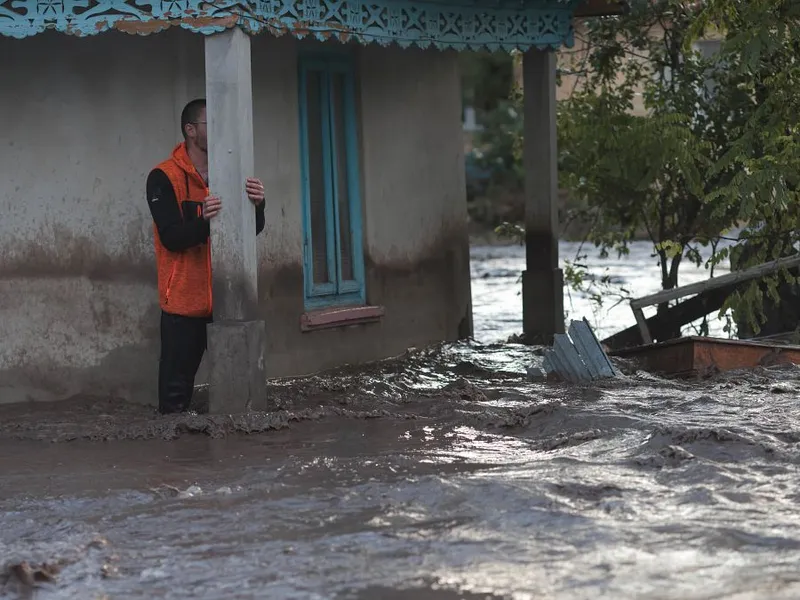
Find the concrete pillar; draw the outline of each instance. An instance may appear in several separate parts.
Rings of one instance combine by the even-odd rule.
[[[265,322],[257,320],[258,292],[255,211],[246,194],[245,179],[254,175],[253,114],[250,37],[237,27],[205,38],[207,121],[209,161],[209,180],[211,193],[222,198],[223,210],[211,223],[214,323],[208,327],[209,388],[209,411],[213,413],[229,413],[264,409],[266,402],[265,359]]]
[[[523,159],[525,171],[525,199],[526,269],[523,273],[523,332],[526,343],[534,344],[551,344],[554,333],[564,333],[563,288],[563,274],[559,268],[558,245],[558,205],[556,111],[556,56],[554,52],[533,49],[525,53],[523,59],[524,111],[524,138]]]

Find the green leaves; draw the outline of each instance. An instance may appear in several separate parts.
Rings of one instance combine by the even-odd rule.
[[[624,247],[628,241],[643,234],[649,238],[660,261],[663,287],[677,286],[681,257],[712,267],[728,256],[729,250],[717,248],[726,231],[743,227],[740,245],[749,249],[741,268],[793,251],[800,227],[800,4],[791,0],[708,0],[701,2],[675,0],[634,0],[629,14],[576,24],[577,36],[587,49],[567,70],[581,74],[570,97],[559,104],[560,180],[596,218],[589,239],[603,250]],[[763,295],[778,299],[777,285],[789,275],[784,273],[739,291],[725,306],[736,309],[741,321],[756,331],[764,314]],[[732,257],[743,254],[734,247]]]
[[[587,22],[584,27],[588,69],[573,95],[559,106],[560,175],[563,183],[599,216],[590,237],[600,248],[620,246],[643,233],[649,237],[662,260],[662,278],[668,286],[677,284],[677,272],[671,275],[671,259],[681,254],[688,242],[703,233],[707,236],[713,213],[702,203],[706,192],[706,173],[715,160],[716,144],[708,135],[712,122],[707,107],[707,77],[711,65],[695,52],[682,50],[691,13],[681,2],[662,0],[646,5],[634,5],[629,16]]]
[[[656,250],[670,260],[682,255],[684,250],[684,245],[673,240],[666,240],[655,244]]]

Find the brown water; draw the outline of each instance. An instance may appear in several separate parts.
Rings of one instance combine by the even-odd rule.
[[[50,563],[34,587],[22,583],[34,572],[11,568],[0,581],[0,598],[405,599],[720,599],[800,598],[800,425],[800,368],[782,367],[688,382],[664,381],[621,364],[625,377],[587,387],[527,383],[523,373],[537,352],[519,345],[448,345],[357,370],[345,370],[306,380],[271,382],[272,413],[237,418],[200,416],[158,417],[149,409],[88,398],[65,405],[0,407],[0,554],[7,565]]]

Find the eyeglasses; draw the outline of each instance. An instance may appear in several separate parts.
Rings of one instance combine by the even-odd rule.
[[[189,122],[192,124],[207,124],[207,122]]]

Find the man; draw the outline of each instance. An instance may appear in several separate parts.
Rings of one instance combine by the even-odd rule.
[[[161,350],[158,381],[159,410],[162,414],[187,411],[192,395],[195,377],[206,347],[206,326],[212,320],[210,223],[222,210],[222,200],[210,195],[208,184],[208,156],[206,102],[199,98],[187,104],[181,115],[181,125],[184,141],[176,146],[171,156],[149,173],[146,186],[147,199],[154,223],[154,237],[158,271],[158,285],[161,313]],[[246,192],[256,211],[256,236],[264,229],[264,186],[258,178],[247,178]]]

